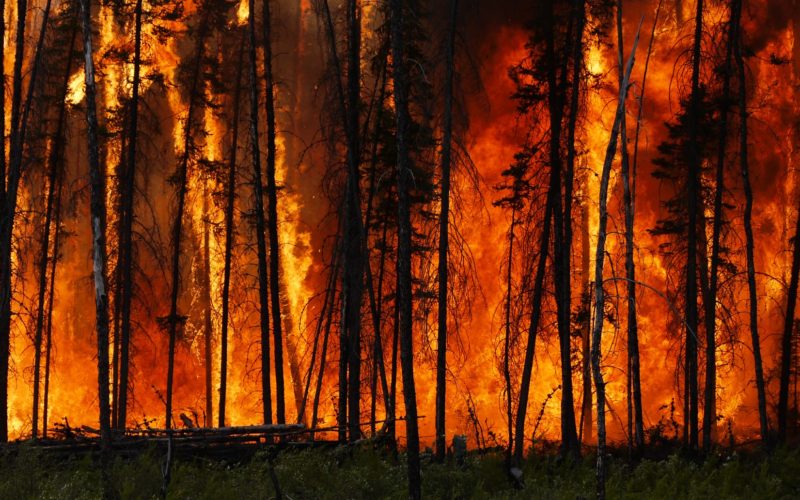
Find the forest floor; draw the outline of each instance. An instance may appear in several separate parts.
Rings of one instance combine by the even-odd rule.
[[[286,499],[349,498],[408,498],[404,458],[366,447],[341,447],[283,451],[277,454],[260,451],[248,459],[239,461],[196,458],[175,458],[167,498],[186,499],[274,499],[276,482]],[[693,460],[675,453],[630,463],[621,449],[611,459],[607,490],[608,498],[715,498],[765,499],[770,498],[800,498],[800,449],[776,449],[770,456],[754,451],[720,452],[701,460]],[[589,453],[578,464],[552,453],[535,454],[524,467],[524,488],[516,488],[509,482],[502,453],[470,454],[460,467],[450,460],[442,465],[423,459],[423,497],[428,498],[533,498],[574,499],[595,497],[594,457]],[[96,460],[89,456],[55,456],[23,445],[14,451],[0,454],[0,498],[5,499],[92,499],[101,497],[102,476]],[[154,448],[131,457],[113,459],[109,475],[116,497],[124,499],[151,499],[161,497],[163,453]]]

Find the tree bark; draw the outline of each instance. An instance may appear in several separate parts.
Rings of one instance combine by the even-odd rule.
[[[256,60],[255,14],[255,0],[249,0],[249,15],[248,24],[250,48],[249,52],[250,100],[250,138],[252,149],[254,200],[254,208],[256,223],[256,232],[258,268],[261,345],[262,385],[263,418],[265,424],[272,424],[272,402],[270,374],[270,352],[269,325],[270,321],[269,294],[267,272],[267,251],[265,237],[265,217],[263,203],[263,185],[260,154],[258,123],[258,90]],[[220,390],[220,409],[223,413],[220,417],[220,423],[224,422],[223,390],[225,386],[221,385]]]
[[[201,80],[201,72],[207,26],[207,20],[202,19],[196,42],[194,67],[192,73],[188,98],[189,102],[183,134],[184,149],[177,169],[176,178],[178,202],[172,234],[173,250],[171,261],[172,269],[172,277],[170,301],[170,310],[167,322],[169,336],[168,359],[167,390],[165,418],[165,425],[168,430],[172,428],[172,412],[173,382],[176,340],[179,326],[183,324],[183,318],[178,315],[178,301],[180,290],[180,261],[182,228],[186,197],[188,189],[187,181],[189,160],[191,156],[192,142],[192,127],[198,91]]]
[[[135,215],[134,202],[136,175],[136,163],[138,128],[138,115],[140,80],[141,52],[142,0],[137,0],[135,8],[134,19],[135,26],[132,95],[130,106],[130,117],[127,159],[127,163],[121,187],[120,220],[120,253],[118,265],[122,266],[120,275],[121,296],[119,382],[119,401],[116,405],[118,410],[116,422],[119,429],[124,430],[126,426],[127,415],[128,388],[131,327],[132,277],[133,264],[132,233],[132,226]]]
[[[444,88],[444,120],[441,163],[441,205],[439,235],[438,270],[438,328],[437,351],[436,412],[436,437],[435,444],[436,458],[440,461],[444,460],[446,449],[446,429],[445,425],[447,352],[448,278],[449,228],[451,161],[453,85],[455,37],[458,8],[458,0],[450,0],[450,23],[447,37],[446,58],[446,72]],[[509,418],[509,454],[511,449],[512,422]],[[511,396],[509,391],[509,416]]]
[[[721,229],[724,215],[723,206],[725,159],[728,131],[728,119],[730,103],[730,92],[732,67],[733,31],[734,15],[731,10],[729,22],[725,61],[722,68],[723,85],[721,98],[720,123],[718,152],[715,179],[711,255],[708,294],[705,301],[706,359],[706,377],[704,399],[703,432],[703,448],[706,452],[710,451],[713,439],[714,428],[716,424],[716,306],[718,291]]]
[[[747,103],[746,70],[742,53],[741,15],[742,7],[742,0],[734,0],[731,5],[732,13],[731,34],[737,71],[739,88],[738,101],[740,126],[739,137],[739,146],[740,166],[745,198],[745,205],[743,217],[746,239],[747,274],[749,298],[749,319],[758,401],[760,431],[762,443],[769,444],[769,430],[766,401],[766,394],[758,326],[758,297],[756,283],[755,250],[755,241],[752,225],[753,194],[749,174],[748,141],[748,120]]]
[[[798,283],[800,276],[800,205],[799,205],[793,241],[793,254],[789,287],[787,293],[786,311],[783,331],[781,339],[781,353],[780,376],[778,411],[778,439],[783,443],[786,439],[788,424],[788,402],[791,373],[791,361],[793,357],[792,340],[798,288]]]
[[[41,365],[44,321],[45,297],[47,286],[47,276],[51,226],[54,202],[56,197],[56,185],[58,162],[53,158],[54,154],[51,149],[48,173],[48,187],[46,197],[46,204],[40,251],[37,308],[34,336],[34,365],[32,423],[32,436],[35,440],[38,436],[41,380]],[[36,57],[35,66],[39,65],[40,54],[44,44],[44,37],[49,21],[51,2],[48,0],[45,6],[39,40],[36,51]],[[61,149],[61,130],[63,126],[63,118],[64,106],[62,103],[59,113],[58,129],[51,147]]]
[[[634,415],[634,442],[638,451],[642,451],[644,444],[644,436],[639,349],[638,332],[638,326],[636,332],[629,331],[628,341],[629,375]],[[636,179],[638,162],[639,140],[641,128],[643,108],[650,57],[654,43],[656,30],[663,0],[659,0],[655,13],[643,72],[635,132],[632,168],[632,178],[629,182],[630,186],[631,220],[631,231],[634,227],[633,216],[635,212],[636,190]],[[628,277],[635,286],[635,272]]]
[[[405,55],[403,28],[403,2],[399,0],[390,0],[392,58],[394,82],[394,100],[396,116],[397,171],[398,211],[398,247],[397,264],[398,286],[397,292],[404,398],[405,402],[409,496],[415,500],[421,498],[421,488],[419,446],[419,437],[413,359],[413,349],[411,243],[412,238],[410,213],[411,203],[409,193],[411,179],[408,137],[410,120],[409,111],[409,95]]]
[[[96,105],[96,90],[93,57],[92,34],[90,0],[81,0],[83,41],[84,42],[87,137],[91,198],[90,207],[91,213],[93,276],[95,293],[96,332],[97,336],[99,415],[101,446],[102,450],[108,450],[110,446],[109,375],[109,325],[107,283],[105,180],[99,156],[98,123]]]
[[[17,0],[17,24],[15,46],[15,58],[13,68],[12,87],[9,169],[5,172],[5,153],[3,155],[1,175],[3,188],[0,198],[0,253],[0,413],[4,416],[0,420],[0,442],[6,442],[8,438],[8,370],[9,366],[12,289],[11,284],[12,266],[11,261],[13,229],[17,202],[17,193],[20,175],[23,140],[19,139],[22,96],[22,66],[24,53],[27,4],[26,0]],[[5,110],[4,108],[2,129],[5,130]],[[3,29],[0,35],[4,36],[5,26],[3,21]],[[5,134],[3,134],[3,144],[5,152]],[[3,13],[5,12],[5,2],[2,3]],[[3,90],[5,90],[5,79],[3,79]],[[2,102],[5,109],[5,95]]]
[[[699,131],[700,99],[699,89],[701,48],[703,21],[703,0],[697,0],[694,39],[692,51],[692,66],[689,126],[689,135],[688,198],[687,202],[688,220],[685,304],[686,310],[686,359],[685,380],[688,399],[685,404],[688,428],[684,430],[684,440],[691,450],[696,450],[698,445],[698,394],[697,339],[693,333],[698,331],[697,263],[698,241],[698,212],[700,208],[700,179],[701,161],[698,140]]]
[[[554,274],[561,371],[562,396],[561,401],[561,417],[562,451],[577,459],[580,453],[575,422],[570,346],[571,330],[570,318],[571,314],[570,266],[571,252],[571,221],[569,217],[572,200],[571,194],[562,198],[562,183],[567,193],[571,193],[571,182],[564,182],[561,155],[562,121],[564,113],[564,85],[566,78],[559,82],[558,77],[559,65],[556,52],[554,3],[549,2],[545,12],[545,51],[547,79],[547,100],[550,128],[549,151],[549,160],[551,172],[551,187],[557,194],[553,207],[554,233]],[[571,179],[569,173],[566,178]]]
[[[542,310],[542,303],[545,290],[544,285],[547,263],[547,259],[550,242],[550,236],[554,198],[557,194],[551,188],[548,192],[540,241],[538,259],[531,300],[532,306],[529,323],[527,343],[520,386],[519,400],[515,431],[517,438],[514,443],[514,463],[519,466],[523,460],[524,446],[525,424],[534,358],[535,358],[535,346]]]
[[[239,52],[234,94],[233,113],[231,128],[231,144],[229,157],[225,215],[225,247],[223,275],[222,299],[221,336],[222,343],[225,347],[221,361],[221,373],[227,373],[227,347],[230,303],[231,262],[233,251],[235,191],[236,187],[236,162],[239,124],[241,85],[244,62],[245,33],[242,33]],[[221,405],[219,427],[225,426],[223,409]],[[251,52],[256,51],[252,47]]]
[[[514,232],[517,221],[517,210],[516,206],[512,206],[511,221],[508,236],[508,251],[506,265],[506,298],[504,306],[504,338],[503,361],[502,373],[504,381],[506,394],[505,397],[508,440],[506,452],[509,463],[512,454],[514,439],[514,425],[512,403],[512,390],[509,360],[510,352],[511,324],[511,307],[513,287],[513,267],[514,245],[515,236]],[[524,433],[517,435],[520,441],[524,441]]]
[[[606,476],[605,457],[606,434],[605,411],[606,402],[605,397],[605,387],[601,367],[602,333],[605,316],[605,299],[603,283],[603,272],[606,250],[605,252],[606,230],[608,217],[607,202],[610,175],[613,161],[617,146],[617,140],[622,128],[628,85],[635,58],[635,54],[639,38],[639,28],[636,35],[623,77],[620,82],[619,100],[615,115],[615,119],[607,149],[600,182],[598,239],[595,256],[595,271],[594,286],[595,298],[591,353],[592,363],[592,370],[597,399],[597,497],[601,500],[605,498],[605,480]]]
[[[274,347],[274,353],[276,388],[276,416],[278,425],[285,423],[285,405],[283,364],[283,344],[280,285],[280,258],[278,227],[276,174],[276,122],[274,100],[274,82],[272,58],[272,30],[270,4],[270,0],[263,0],[262,5],[263,61],[265,76],[265,95],[267,139],[266,179],[267,183],[267,221],[269,236],[269,277]]]

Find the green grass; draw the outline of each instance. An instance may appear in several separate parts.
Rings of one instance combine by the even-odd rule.
[[[612,459],[606,491],[610,499],[641,498],[669,499],[684,498],[800,498],[800,450],[781,449],[768,456],[753,453],[745,455],[715,455],[700,463],[673,455],[661,461],[645,460],[634,466],[620,459]],[[579,464],[550,455],[538,455],[527,462],[524,471],[525,488],[515,490],[508,481],[502,455],[471,455],[464,465],[423,463],[423,495],[427,498],[525,498],[560,499],[592,498],[594,494],[594,457],[588,456]],[[284,451],[274,459],[274,470],[283,493],[290,499],[363,498],[407,498],[405,467],[402,454],[397,460],[372,449]],[[101,497],[102,477],[96,463],[87,457],[59,458],[44,455],[35,449],[22,447],[15,455],[0,456],[0,499],[92,499]],[[275,496],[266,455],[259,453],[251,460],[241,463],[201,460],[179,460],[174,463],[168,497],[178,499],[267,499]],[[162,456],[153,450],[134,458],[113,460],[109,478],[121,499],[148,499],[160,497]]]

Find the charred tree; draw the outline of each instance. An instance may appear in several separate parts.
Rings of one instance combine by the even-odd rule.
[[[90,0],[81,0],[82,16],[82,28],[85,63],[84,67],[85,77],[87,140],[91,194],[90,210],[91,214],[93,277],[95,292],[95,306],[98,366],[98,391],[101,446],[102,450],[108,450],[110,446],[109,367],[109,322],[107,284],[105,180],[99,154],[98,122],[96,104],[96,92],[93,54]]]
[[[48,162],[48,167],[47,181],[48,185],[40,251],[39,274],[38,278],[37,309],[34,336],[34,364],[32,420],[32,436],[35,440],[38,436],[41,381],[41,367],[43,336],[45,300],[47,285],[47,275],[51,228],[54,202],[56,198],[56,186],[58,162],[54,159]],[[50,15],[51,2],[48,0],[45,6],[39,40],[36,51],[36,60],[34,64],[38,66]],[[56,141],[54,147],[61,147],[60,137],[63,126],[63,113],[64,105],[62,104],[60,111]],[[68,64],[67,73],[70,68]]]
[[[441,183],[440,198],[441,206],[439,228],[438,271],[438,328],[437,351],[436,408],[436,427],[435,450],[437,459],[443,461],[446,450],[446,433],[445,420],[447,353],[448,281],[449,223],[451,171],[451,154],[453,119],[452,115],[453,97],[454,51],[458,6],[458,0],[450,0],[450,20],[447,37],[446,56],[446,71],[444,87],[444,122],[441,159]],[[509,449],[511,445],[511,423],[509,419]]]
[[[742,0],[734,0],[731,5],[731,42],[733,46],[738,84],[739,146],[739,159],[745,202],[743,218],[746,240],[747,275],[749,299],[749,322],[754,360],[754,365],[758,402],[760,432],[762,443],[768,444],[769,438],[769,428],[767,412],[765,383],[762,362],[758,321],[758,297],[756,283],[755,250],[755,241],[752,224],[753,192],[750,180],[750,173],[748,151],[748,121],[746,69],[742,52],[741,16],[742,12]]]
[[[267,186],[267,222],[269,237],[269,279],[273,330],[276,395],[276,416],[278,425],[285,423],[285,396],[283,368],[283,342],[280,285],[280,252],[279,245],[276,173],[276,127],[272,43],[272,26],[270,0],[263,0],[262,7],[263,63],[264,68],[267,141],[266,176]]]
[[[205,42],[208,27],[206,18],[202,18],[197,34],[195,50],[189,82],[188,105],[187,113],[183,129],[183,150],[174,179],[177,193],[177,206],[172,231],[171,277],[170,310],[166,322],[169,338],[165,422],[166,429],[172,429],[172,413],[173,381],[176,343],[179,328],[182,328],[185,318],[178,313],[178,301],[180,293],[180,270],[181,244],[183,229],[183,220],[188,189],[187,177],[190,160],[192,155],[193,143],[192,137],[194,117],[199,99],[198,95],[202,79],[202,72]]]
[[[543,299],[545,291],[544,281],[546,272],[548,252],[550,245],[553,203],[556,195],[551,188],[548,192],[541,232],[536,267],[536,272],[531,297],[531,311],[528,324],[528,335],[521,379],[520,383],[519,400],[515,429],[517,438],[514,443],[514,462],[518,467],[522,462],[524,450],[525,421],[527,412],[528,400],[530,391],[536,341],[542,313]]]
[[[714,428],[716,424],[716,311],[719,282],[719,267],[721,256],[721,234],[724,216],[723,209],[724,178],[728,127],[729,108],[731,104],[732,59],[734,27],[734,14],[731,8],[725,58],[722,68],[722,89],[719,122],[719,138],[715,176],[711,252],[708,293],[704,300],[705,311],[706,353],[706,363],[703,424],[703,449],[709,453],[713,440]]]
[[[409,111],[409,100],[403,29],[404,15],[403,2],[399,0],[390,1],[392,62],[394,85],[394,101],[396,117],[397,173],[398,210],[397,297],[398,321],[405,407],[406,411],[407,451],[409,495],[412,499],[421,499],[421,487],[416,392],[414,379],[413,348],[411,244],[412,234],[409,191],[411,170],[408,139],[410,118]]]
[[[701,100],[700,89],[700,75],[701,47],[703,24],[703,0],[697,0],[694,37],[692,52],[692,69],[688,124],[688,200],[687,209],[688,217],[685,303],[687,328],[686,337],[686,369],[685,373],[688,398],[686,405],[688,418],[684,440],[692,450],[696,450],[698,445],[698,372],[697,339],[694,332],[698,331],[699,320],[698,316],[697,275],[698,258],[697,254],[699,237],[698,232],[698,214],[700,206],[701,177],[701,158],[698,141],[699,132],[698,127]]]
[[[223,346],[221,364],[221,373],[227,374],[227,347],[229,320],[230,300],[231,264],[233,249],[234,227],[234,214],[236,179],[236,163],[239,125],[240,101],[244,61],[245,33],[242,33],[242,39],[240,43],[233,102],[233,113],[231,127],[231,144],[229,156],[225,212],[225,227],[224,258],[222,295],[221,340]],[[224,418],[224,407],[221,402],[219,427],[223,427],[225,423]],[[220,401],[224,399],[221,394]]]
[[[115,403],[117,410],[116,422],[118,429],[124,430],[126,426],[129,379],[131,323],[131,306],[133,291],[132,281],[133,261],[132,225],[134,217],[134,201],[136,174],[136,164],[138,129],[138,110],[139,104],[142,32],[142,0],[137,0],[134,12],[134,48],[132,94],[130,104],[130,121],[128,128],[126,165],[120,185],[120,208],[119,261],[117,265],[121,266],[120,277],[120,333],[119,384],[118,389],[119,401]]]
[[[572,195],[574,174],[572,161],[565,164],[562,159],[562,143],[565,138],[564,122],[566,112],[569,124],[565,135],[570,135],[576,119],[572,109],[567,112],[568,69],[570,56],[576,55],[571,49],[582,39],[583,18],[577,15],[582,9],[571,9],[566,23],[569,27],[562,38],[558,26],[562,19],[556,1],[549,1],[545,6],[540,35],[544,46],[542,62],[546,84],[546,102],[549,124],[549,139],[547,147],[548,162],[550,166],[550,189],[557,193],[553,207],[554,240],[553,259],[553,274],[555,286],[556,310],[561,368],[561,419],[562,451],[577,459],[580,452],[575,420],[571,358],[571,305]],[[575,73],[572,78],[580,77]]]
[[[604,499],[606,474],[605,455],[606,451],[605,394],[605,386],[601,366],[602,335],[603,325],[606,316],[603,271],[606,254],[605,243],[607,235],[606,229],[608,218],[607,201],[610,174],[617,147],[618,138],[621,134],[622,124],[625,118],[624,112],[630,75],[633,67],[639,36],[638,28],[630,55],[620,82],[619,99],[615,119],[605,156],[600,182],[598,239],[595,256],[595,297],[591,352],[592,370],[597,399],[597,499]]]
[[[348,432],[350,442],[360,439],[361,357],[361,306],[363,287],[363,273],[364,267],[362,235],[363,231],[362,224],[359,163],[360,159],[359,118],[361,77],[360,68],[361,38],[361,12],[357,0],[350,0],[347,4],[348,34],[348,52],[346,126],[349,130],[347,148],[348,164],[345,208],[345,264],[344,268],[345,286],[345,324],[347,332],[348,384]]]
[[[24,77],[22,70],[25,44],[25,33],[27,14],[27,0],[18,0],[16,9],[17,15],[17,22],[15,42],[15,54],[12,81],[11,120],[10,126],[8,172],[5,168],[5,152],[1,155],[3,159],[0,171],[1,184],[0,209],[0,413],[4,416],[0,420],[0,442],[6,442],[8,438],[8,370],[9,366],[12,289],[11,285],[12,271],[12,238],[17,206],[17,193],[21,176],[23,140],[20,136],[20,119],[22,104],[22,81]],[[3,133],[3,144],[5,147],[5,133]],[[3,90],[5,90],[5,79],[3,79]],[[5,131],[5,120],[1,126]],[[3,34],[6,27],[3,20]],[[2,102],[5,108],[5,95]],[[5,2],[1,5],[5,11]],[[30,89],[34,88],[31,81]]]
[[[263,414],[264,424],[272,424],[272,399],[270,375],[270,333],[269,329],[270,319],[268,278],[267,271],[267,251],[265,237],[265,214],[263,204],[263,179],[261,165],[259,138],[258,107],[258,80],[256,62],[255,0],[249,0],[249,6],[248,29],[249,33],[250,137],[252,152],[254,209],[255,221],[255,235],[257,244],[259,303],[261,343],[261,371]],[[224,425],[224,393],[225,385],[220,385],[220,426]]]
[[[640,450],[644,443],[639,366],[639,352],[638,327],[636,305],[636,280],[634,254],[634,196],[627,142],[626,104],[622,101],[622,119],[620,125],[620,134],[621,172],[623,183],[623,196],[625,227],[625,260],[627,303],[627,320],[628,336],[627,343],[629,363],[629,376],[634,396],[628,398],[628,441]],[[618,0],[617,6],[618,64],[620,86],[624,80],[623,56],[622,1]],[[631,432],[632,422],[635,430]]]
[[[778,411],[778,439],[783,443],[786,439],[788,428],[788,411],[789,389],[791,374],[791,364],[793,357],[792,339],[794,328],[798,286],[800,279],[800,205],[798,211],[793,242],[793,253],[789,285],[787,293],[787,299],[784,326],[781,338],[781,351],[780,376]]]

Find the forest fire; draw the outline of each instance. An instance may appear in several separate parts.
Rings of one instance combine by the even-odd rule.
[[[797,171],[800,130],[800,10],[794,1],[574,0],[471,2],[280,0],[119,0],[8,0],[3,4],[4,154],[0,172],[0,317],[0,371],[1,441],[57,436],[64,425],[98,427],[105,440],[146,429],[302,424],[317,438],[351,441],[385,435],[409,448],[409,466],[421,443],[441,457],[454,436],[467,435],[472,447],[505,449],[514,464],[539,441],[559,441],[567,454],[611,441],[640,450],[658,439],[705,451],[716,443],[787,441],[798,433],[796,298],[800,258]]]

